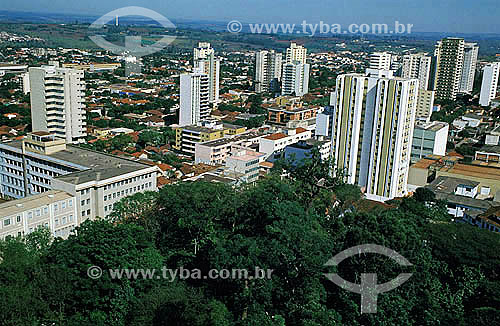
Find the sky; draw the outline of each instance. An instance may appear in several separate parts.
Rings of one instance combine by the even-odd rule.
[[[246,23],[301,23],[304,19],[309,23],[318,23],[322,21],[328,24],[360,24],[385,23],[391,26],[396,21],[406,24],[414,24],[413,30],[417,32],[478,33],[500,33],[500,11],[499,0],[305,0],[301,1],[293,0],[148,0],[85,0],[81,1],[69,0],[0,0],[2,10],[79,14],[103,15],[110,11],[127,6],[139,6],[153,10],[172,20],[185,19],[222,22],[236,20]]]

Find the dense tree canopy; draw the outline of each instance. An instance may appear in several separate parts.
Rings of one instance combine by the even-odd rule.
[[[427,191],[418,191],[416,196],[366,210],[361,207],[359,190],[342,182],[341,173],[337,178],[328,174],[328,163],[313,160],[289,171],[289,178],[281,179],[278,173],[252,186],[231,187],[220,183],[190,182],[168,185],[158,193],[147,193],[124,200],[117,206],[111,221],[98,220],[84,223],[66,240],[56,239],[51,242],[46,231],[35,232],[24,239],[9,239],[0,243],[0,296],[2,300],[0,319],[4,325],[277,325],[498,325],[500,312],[498,235],[463,224],[451,223],[443,206]],[[160,268],[199,269],[203,276],[213,269],[273,270],[270,278],[245,278],[211,279],[197,278],[168,280],[152,278],[118,279],[111,277],[110,269],[129,268]],[[379,295],[377,314],[360,314],[360,295],[340,288],[325,277],[327,272],[335,272],[348,281],[359,283],[361,273],[377,273],[378,283],[387,282],[403,272],[414,273],[408,281],[392,291]],[[403,267],[385,256],[368,254],[348,258],[337,267],[325,267],[325,263],[334,255],[350,247],[369,243],[378,244],[395,250],[411,262],[413,266]],[[86,275],[90,266],[100,266],[103,276],[95,280]]]

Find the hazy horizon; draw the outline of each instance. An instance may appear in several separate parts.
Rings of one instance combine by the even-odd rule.
[[[113,10],[128,6],[141,6],[158,12],[168,18],[174,20],[188,20],[226,22],[232,20],[250,23],[299,23],[305,20],[309,23],[318,23],[322,21],[328,24],[366,24],[381,23],[392,24],[396,21],[406,24],[414,24],[414,32],[465,33],[489,33],[498,34],[500,30],[500,20],[498,20],[498,1],[484,0],[474,2],[459,0],[447,0],[438,2],[427,0],[423,0],[417,3],[413,1],[405,0],[396,3],[392,0],[379,0],[375,2],[367,2],[363,0],[340,0],[329,2],[315,0],[307,2],[292,2],[281,0],[271,2],[263,0],[255,0],[251,2],[222,0],[213,1],[209,6],[204,2],[197,0],[188,3],[180,1],[165,2],[157,0],[149,0],[140,2],[127,0],[90,0],[78,3],[59,0],[52,0],[48,8],[46,1],[38,0],[6,0],[2,10],[9,11],[18,11],[30,13],[48,13],[70,15],[74,13],[76,17],[83,15],[103,15]]]

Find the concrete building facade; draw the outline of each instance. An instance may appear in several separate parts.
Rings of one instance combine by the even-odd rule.
[[[67,143],[82,143],[87,134],[86,129],[85,90],[84,71],[65,68],[60,68],[56,66],[43,66],[29,68],[30,94],[32,121],[32,129],[35,131],[44,131],[52,133],[61,138],[65,139]]]
[[[367,198],[380,201],[407,195],[407,182],[417,101],[418,87],[418,80],[414,79],[409,80],[394,77],[391,71],[372,70],[368,69],[366,74],[352,74],[342,75],[337,78],[335,112],[332,125],[332,149],[335,168],[344,170],[346,174],[346,182],[359,185],[365,193]]]

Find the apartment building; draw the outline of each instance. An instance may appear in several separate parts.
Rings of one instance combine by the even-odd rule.
[[[259,174],[259,164],[266,154],[254,151],[247,148],[234,148],[232,151],[230,156],[226,158],[225,170],[227,175],[236,174],[240,174],[242,175],[238,178],[242,181],[248,183],[252,183],[258,180]]]
[[[282,68],[282,54],[278,53],[273,50],[264,50],[256,52],[255,63],[255,78],[254,82],[255,86],[255,90],[257,93],[268,92],[276,92],[279,88],[279,84],[281,80]]]
[[[245,127],[222,124],[210,121],[204,121],[197,125],[183,126],[174,126],[173,128],[176,133],[176,142],[173,148],[189,155],[195,155],[195,147],[197,143],[202,143],[222,138],[226,136],[232,136],[240,134],[246,131]]]
[[[306,64],[307,58],[307,49],[302,46],[292,42],[289,48],[287,48],[286,53],[286,59],[285,63],[288,64],[296,62],[298,62],[302,64]]]
[[[157,191],[156,181],[159,170],[156,166],[150,166],[134,161],[69,145],[51,134],[43,132],[36,132],[28,135],[27,139],[0,143],[0,194],[5,197],[18,199],[52,190],[62,190],[75,197],[79,223],[89,218],[106,217],[111,211],[115,203],[123,197],[148,190]]]
[[[498,82],[500,74],[500,62],[494,62],[496,63],[491,63],[485,66],[483,74],[479,104],[482,106],[488,106],[491,104],[491,100],[495,99],[497,94]]]
[[[431,67],[432,58],[425,53],[419,53],[417,54],[411,54],[403,56],[403,61],[401,77],[408,79],[419,79],[419,88],[422,90],[428,90],[430,77]]]
[[[421,122],[416,124],[414,128],[411,155],[411,163],[415,163],[421,159],[431,155],[438,155],[442,156],[446,155],[446,149],[448,137],[449,125],[443,122],[434,121],[429,123],[423,123]]]
[[[287,146],[298,142],[302,140],[309,140],[312,136],[312,132],[303,128],[298,128],[296,129],[290,129],[285,131],[285,133],[282,132],[276,133],[260,138],[259,143],[259,152],[264,153],[269,155],[283,150]]]
[[[78,224],[76,198],[70,194],[63,191],[51,190],[44,193],[0,204],[0,239],[4,239],[9,236],[13,237],[24,236],[41,228],[48,228],[54,237],[58,237],[67,238],[70,233]]]
[[[293,122],[298,122],[311,120],[311,121],[315,122],[317,112],[319,108],[317,107],[305,107],[300,105],[298,106],[272,107],[268,107],[268,123],[275,125],[286,126],[290,125],[292,127]]]
[[[430,122],[430,118],[431,118],[434,106],[435,95],[434,91],[419,89],[418,94],[417,102],[416,119],[426,122]]]
[[[418,79],[406,79],[394,77],[391,71],[374,70],[368,69],[365,74],[352,74],[342,75],[337,78],[335,97],[335,108],[336,114],[333,118],[332,128],[332,150],[336,169],[346,170],[346,182],[359,185],[369,199],[381,201],[406,195],[408,172],[409,167],[418,91]]]
[[[473,89],[478,57],[479,47],[476,43],[464,43],[464,63],[463,65],[459,92],[465,94],[471,94]]]
[[[436,91],[436,98],[442,100],[448,99],[455,100],[457,95],[461,89],[462,71],[463,73],[465,50],[465,43],[464,39],[458,38],[445,38],[437,43],[435,51],[436,61],[436,66],[434,90]]]
[[[205,59],[200,59],[196,61],[196,65],[195,69],[201,73],[207,74],[208,78],[209,103],[214,104],[219,103],[219,93],[220,71],[220,59],[215,57],[214,53],[209,53]]]
[[[390,70],[391,68],[391,60],[392,56],[390,53],[384,52],[374,52],[369,55],[369,69],[382,70]]]
[[[211,46],[211,44],[207,42],[199,42],[197,47],[193,49],[193,57],[195,65],[198,60],[208,59],[209,55],[214,54],[214,50]]]
[[[230,156],[232,151],[237,148],[258,148],[260,138],[264,137],[267,134],[251,131],[253,132],[248,132],[232,137],[227,137],[201,143],[195,143],[195,164],[202,163],[212,165],[223,165],[226,163],[226,159]]]
[[[198,72],[189,73],[180,75],[180,100],[179,123],[180,126],[184,126],[196,124],[210,116],[211,109],[210,104],[210,84],[209,77],[206,73]]]
[[[32,121],[32,129],[36,131],[44,131],[52,133],[61,138],[65,139],[67,143],[82,143],[87,134],[86,129],[85,92],[84,71],[66,68],[60,68],[56,66],[29,67],[30,97]]]
[[[283,65],[282,84],[282,95],[287,95],[302,96],[308,93],[309,78],[310,70],[310,65],[296,61],[292,63],[287,63]]]

